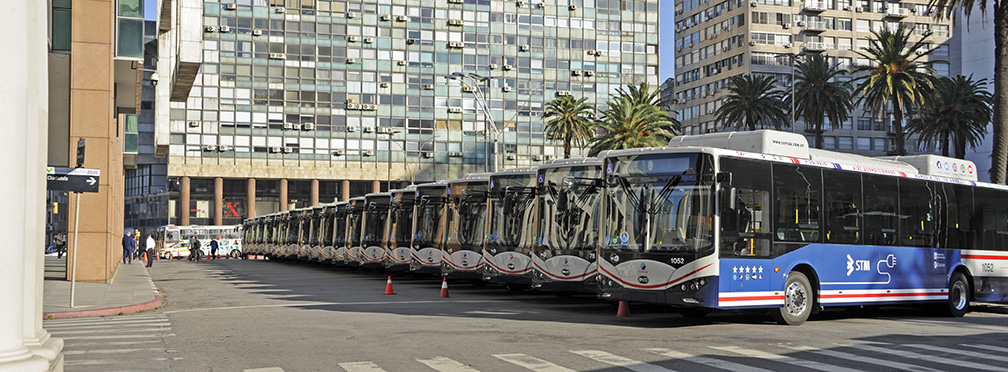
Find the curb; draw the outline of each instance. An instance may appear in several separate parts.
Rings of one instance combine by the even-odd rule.
[[[94,317],[103,317],[129,314],[156,309],[162,306],[163,299],[153,282],[145,266],[144,270],[147,275],[148,281],[153,291],[154,299],[149,301],[137,304],[107,308],[95,309],[77,310],[61,312],[51,312],[43,313],[43,320],[56,319],[64,319]]]

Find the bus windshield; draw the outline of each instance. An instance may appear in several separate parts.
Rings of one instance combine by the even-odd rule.
[[[366,208],[366,216],[364,229],[363,246],[381,246],[388,214],[389,200],[387,197],[379,198],[370,199]]]
[[[349,206],[341,205],[334,214],[334,223],[332,245],[335,247],[341,247],[346,245],[347,226],[346,225]]]
[[[440,248],[440,243],[437,239],[442,218],[444,202],[444,197],[423,195],[418,199],[416,207],[416,226],[414,240],[414,246],[419,247],[431,247]]]
[[[494,177],[495,186],[490,194],[492,208],[491,213],[490,230],[488,234],[487,244],[488,248],[507,251],[531,246],[534,238],[533,208],[536,191],[534,185],[536,174],[523,174],[511,176]]]
[[[540,205],[539,246],[545,249],[580,250],[594,250],[597,243],[598,235],[599,194],[601,177],[601,165],[573,167],[549,168],[544,171],[543,183],[539,189]]]
[[[621,157],[609,161],[607,165],[608,198],[607,203],[608,213],[606,234],[603,244],[613,249],[637,252],[673,252],[678,253],[701,252],[713,249],[713,231],[712,227],[713,207],[713,171],[709,154],[652,154]]]
[[[348,221],[348,229],[347,227],[348,235],[347,242],[349,247],[359,246],[361,241],[361,221],[363,217],[363,207],[360,205],[350,207],[352,208],[347,217]],[[362,200],[359,204],[363,204]]]
[[[448,235],[446,240],[450,248],[474,251],[480,251],[482,247],[482,240],[485,227],[484,220],[485,216],[487,184],[483,182],[476,182],[465,185],[453,184],[453,194],[457,192],[452,198]]]
[[[411,238],[413,218],[413,201],[412,196],[402,195],[400,201],[392,205],[392,209],[390,215],[390,222],[394,228],[392,232],[394,241],[397,246],[402,247],[408,246]]]

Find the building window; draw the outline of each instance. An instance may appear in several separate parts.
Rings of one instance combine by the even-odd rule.
[[[52,0],[52,22],[51,26],[52,40],[52,49],[55,51],[71,51],[71,39],[72,23],[71,0]]]
[[[139,58],[143,58],[144,21],[143,0],[119,0],[117,16],[118,28],[117,26],[116,57]]]

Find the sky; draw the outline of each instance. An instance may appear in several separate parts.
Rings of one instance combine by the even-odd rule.
[[[660,29],[659,72],[659,84],[674,76],[674,4],[675,0],[660,0],[659,10],[660,8],[659,23]]]

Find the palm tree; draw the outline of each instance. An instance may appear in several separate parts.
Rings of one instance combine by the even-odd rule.
[[[783,99],[784,95],[783,91],[775,88],[775,81],[773,77],[766,75],[745,74],[729,77],[728,93],[722,105],[716,112],[717,121],[724,121],[726,129],[730,123],[734,123],[736,129],[748,128],[750,130],[756,130],[758,125],[772,124],[775,129],[779,130],[784,126],[789,125]]]
[[[942,155],[948,157],[950,144],[955,144],[955,157],[964,159],[967,145],[975,148],[983,138],[992,113],[991,104],[992,96],[986,89],[986,79],[975,80],[971,77],[959,75],[954,78],[942,77],[935,80],[933,93],[928,100],[928,104],[921,108],[920,116],[907,122],[907,134],[917,134],[922,144],[938,141],[941,145]]]
[[[664,146],[676,134],[680,123],[656,105],[660,102],[660,93],[652,92],[645,83],[636,87],[630,85],[627,89],[619,88],[617,96],[611,98],[607,103],[607,109],[601,113],[601,117],[597,121],[598,128],[602,129],[604,134],[598,135],[592,139],[590,144],[589,155],[594,156],[604,150]]]
[[[797,63],[797,70],[794,95],[795,115],[800,116],[815,133],[815,147],[821,149],[823,141],[823,125],[827,118],[831,128],[836,130],[849,116],[849,112],[853,109],[852,96],[849,84],[838,81],[837,77],[845,72],[837,69],[829,64],[826,58],[820,55],[812,55]],[[792,97],[788,97],[786,105],[790,105]]]
[[[572,143],[580,147],[590,138],[593,130],[593,108],[587,104],[584,97],[577,99],[569,95],[558,97],[550,102],[546,108],[542,118],[547,119],[545,130],[548,139],[563,141],[564,158],[569,158]]]
[[[1003,91],[1008,88],[1008,44],[1008,3],[998,0],[991,1],[985,0],[929,0],[929,7],[937,18],[950,18],[953,13],[960,11],[969,19],[975,7],[979,7],[985,20],[988,16],[988,9],[993,8],[994,58],[994,67],[993,126],[994,138],[992,159],[991,182],[996,183],[1005,183],[1008,164],[1008,123],[1008,92]],[[945,8],[946,12],[934,10]]]
[[[927,36],[916,42],[910,43],[910,29],[901,23],[895,31],[884,28],[874,31],[869,46],[862,51],[856,51],[861,57],[870,60],[873,64],[866,66],[855,66],[853,73],[867,72],[856,89],[860,95],[858,105],[864,104],[865,108],[877,116],[891,106],[893,110],[893,124],[896,135],[895,142],[895,155],[906,155],[903,121],[905,113],[920,107],[932,84],[929,76],[935,73],[928,63],[920,61],[932,51],[923,49],[926,44]]]

